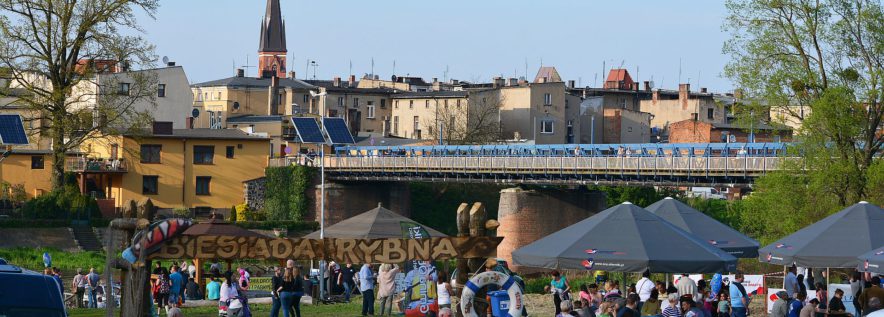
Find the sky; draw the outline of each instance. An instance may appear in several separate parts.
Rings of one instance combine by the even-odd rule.
[[[289,66],[301,78],[330,79],[335,76],[346,78],[352,71],[358,78],[372,70],[382,78],[397,75],[485,82],[496,76],[533,78],[540,66],[555,66],[564,80],[576,80],[579,86],[600,86],[608,69],[623,67],[638,81],[653,80],[656,88],[675,89],[679,81],[691,83],[692,91],[704,86],[715,92],[733,91],[733,84],[721,74],[730,57],[722,53],[722,45],[730,36],[720,28],[726,14],[723,1],[656,0],[612,1],[578,0],[456,0],[436,1],[414,0],[326,0],[322,1],[280,0],[286,26]],[[156,56],[165,56],[184,67],[191,84],[233,76],[237,67],[257,65],[258,38],[266,0],[163,0],[154,20],[140,13],[137,21],[143,26],[146,39],[156,45]],[[255,67],[246,67],[249,76],[256,76]],[[310,61],[316,61],[317,67],[307,67]]]

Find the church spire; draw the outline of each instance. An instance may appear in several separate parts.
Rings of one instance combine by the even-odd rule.
[[[281,77],[285,77],[286,53],[287,53],[285,31],[285,24],[281,16],[280,4],[279,0],[267,0],[265,16],[261,24],[261,31],[259,45],[259,75],[262,77],[269,77],[274,76]]]

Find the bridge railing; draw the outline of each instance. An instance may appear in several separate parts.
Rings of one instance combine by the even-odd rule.
[[[790,157],[769,157],[753,156],[731,157],[607,157],[553,156],[510,157],[506,156],[461,156],[439,157],[405,156],[328,156],[325,160],[327,170],[338,172],[389,173],[474,173],[497,174],[537,174],[584,173],[601,174],[607,173],[666,174],[728,174],[747,173],[758,174],[779,169],[784,161],[798,159]]]

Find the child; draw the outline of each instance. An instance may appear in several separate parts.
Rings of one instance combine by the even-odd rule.
[[[719,300],[717,306],[717,316],[721,317],[725,317],[729,316],[730,312],[730,302],[726,293],[724,292],[723,292],[719,294]]]

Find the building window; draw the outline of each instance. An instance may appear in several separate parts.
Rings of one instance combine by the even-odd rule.
[[[386,109],[386,104],[385,99],[381,99],[380,102],[380,108],[382,109]]]
[[[142,178],[143,187],[142,185],[142,194],[147,195],[158,195],[158,176],[152,175],[144,175]]]
[[[368,101],[367,104],[367,118],[372,119],[376,118],[375,117],[375,107],[372,101]]]
[[[425,108],[428,109],[430,104],[429,101],[430,100],[425,100]]]
[[[413,109],[414,107],[414,102],[415,101],[411,100],[409,102],[409,109]]]
[[[711,119],[710,120],[714,119],[714,110],[713,108],[709,108],[708,110],[707,108],[707,119]]]
[[[226,146],[226,158],[231,159],[233,159],[235,151],[234,146]]]
[[[544,105],[547,106],[551,106],[552,104],[552,98],[550,93],[545,93],[544,96]]]
[[[554,121],[548,120],[544,120],[542,121],[541,122],[541,129],[540,133],[546,134],[550,134],[554,133]]]
[[[193,148],[194,153],[193,156],[193,164],[213,164],[214,146],[203,146],[195,145]]]
[[[415,132],[416,135],[420,129],[419,122],[419,116],[414,116],[413,119],[413,129]]]
[[[210,195],[210,187],[211,177],[207,176],[197,176],[196,179],[196,185],[195,194],[198,195]]]
[[[216,100],[221,100],[221,95],[223,94],[219,91],[220,92],[217,92]]]
[[[399,119],[399,117],[398,116],[394,116],[393,119],[393,133],[394,135],[398,135]]]
[[[144,144],[140,146],[141,163],[161,163],[161,152],[162,146],[157,144]]]
[[[444,102],[444,109],[448,109],[448,99],[445,99]]]
[[[461,100],[459,99],[457,100],[456,101],[456,108],[459,109],[460,109],[461,104]]]
[[[166,95],[166,85],[164,84],[158,84],[158,88],[157,95],[159,97],[165,97]]]
[[[359,105],[359,98],[354,98],[354,107],[358,107]]]
[[[397,109],[399,108],[399,100],[395,100],[394,103],[394,108]]]
[[[338,106],[343,107],[344,105],[344,99],[346,98],[342,97],[338,97]]]
[[[42,156],[32,156],[31,159],[31,169],[44,169],[45,161],[44,156],[40,155]]]
[[[626,98],[624,97],[620,97],[618,100],[618,104],[621,109],[625,109],[626,107]]]
[[[303,94],[303,103],[307,104],[309,101],[309,96],[305,94],[304,96]]]
[[[120,83],[119,85],[119,89],[118,93],[121,95],[129,95],[130,93],[130,83]]]

